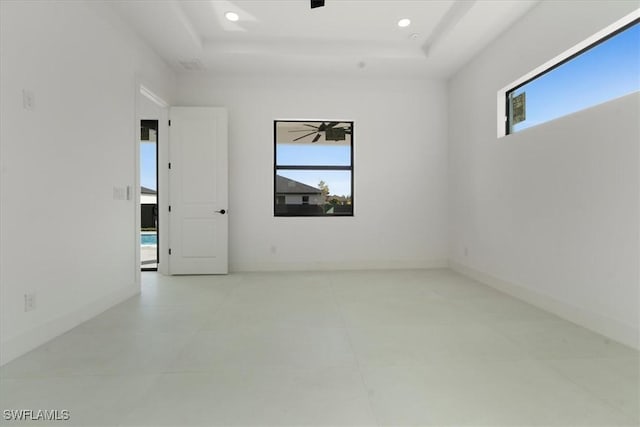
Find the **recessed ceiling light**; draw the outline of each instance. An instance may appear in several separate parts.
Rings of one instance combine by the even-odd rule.
[[[233,22],[235,22],[239,20],[239,16],[237,13],[233,12],[226,12],[225,14],[225,18],[230,21]]]
[[[408,27],[411,23],[410,19],[406,18],[404,18],[399,20],[397,25],[400,27]]]

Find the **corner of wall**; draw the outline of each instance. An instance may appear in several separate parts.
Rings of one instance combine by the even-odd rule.
[[[558,316],[576,324],[591,330],[630,347],[640,350],[640,330],[637,325],[626,324],[589,310],[559,300],[511,282],[506,281],[455,261],[449,261],[449,268],[461,274],[485,284],[500,291]]]
[[[0,345],[0,366],[5,364],[18,357],[32,350],[56,337],[65,333],[82,323],[96,316],[114,306],[140,293],[140,287],[135,284],[130,284],[115,291],[77,309],[67,313],[51,321],[33,328],[25,332],[2,341]]]

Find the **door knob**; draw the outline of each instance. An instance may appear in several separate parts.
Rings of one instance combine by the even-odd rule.
[[[214,212],[219,213],[223,215],[227,212],[226,211],[225,209],[220,209],[222,210],[218,210]]]

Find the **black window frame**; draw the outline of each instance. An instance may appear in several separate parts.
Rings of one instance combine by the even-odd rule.
[[[354,121],[350,120],[326,120],[310,119],[306,120],[300,119],[274,119],[273,126],[273,213],[274,217],[353,217],[355,210],[354,183],[354,140],[355,136]],[[351,201],[351,211],[347,213],[331,214],[317,214],[311,213],[305,214],[281,212],[277,212],[277,202],[278,198],[277,191],[277,174],[278,170],[311,170],[316,171],[320,170],[335,171],[350,171]],[[348,123],[351,129],[350,140],[350,166],[336,165],[277,165],[277,124],[282,122],[293,123],[324,123],[329,122]]]
[[[632,21],[604,36],[580,50],[574,53],[526,80],[509,89],[505,93],[505,136],[511,135],[518,132],[512,132],[511,117],[511,94],[520,88],[570,61],[610,39],[632,27],[640,23],[640,18],[637,18]]]

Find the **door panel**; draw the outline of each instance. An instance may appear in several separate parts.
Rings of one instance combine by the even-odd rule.
[[[226,109],[210,107],[172,107],[170,111],[170,156],[171,168],[169,173],[170,203],[170,274],[226,274],[228,270],[228,216],[215,211],[228,210],[227,119]]]
[[[216,224],[209,220],[193,219],[184,219],[182,225],[183,256],[189,258],[212,257],[216,257],[216,247],[208,243],[214,241],[217,237],[217,231]]]

